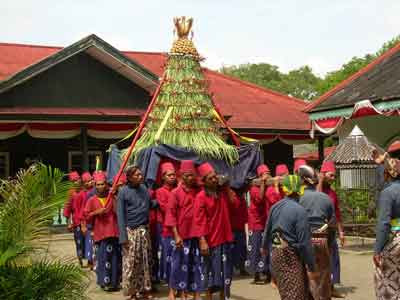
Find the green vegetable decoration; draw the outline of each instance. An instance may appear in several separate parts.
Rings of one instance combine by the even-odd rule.
[[[225,142],[221,132],[221,122],[217,119],[215,110],[211,96],[208,91],[208,83],[205,78],[200,63],[201,59],[192,41],[188,36],[191,31],[192,18],[179,17],[174,19],[176,30],[178,37],[174,42],[166,63],[164,75],[161,81],[161,85],[153,107],[149,114],[142,134],[138,140],[134,150],[138,152],[145,148],[161,144],[169,144],[183,147],[193,151],[201,157],[225,160],[232,164],[238,160],[238,153],[236,147]]]

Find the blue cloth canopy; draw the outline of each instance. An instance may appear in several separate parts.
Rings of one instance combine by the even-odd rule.
[[[164,158],[166,158],[178,161],[185,160],[192,160],[197,166],[207,161],[213,166],[218,174],[229,176],[231,187],[236,188],[242,187],[248,177],[252,177],[256,175],[256,168],[261,162],[261,154],[259,144],[246,144],[238,148],[239,156],[239,161],[233,166],[224,161],[215,159],[207,160],[202,159],[195,153],[187,149],[176,146],[163,144],[158,146],[146,148],[139,152],[135,158],[136,164],[142,171],[144,175],[146,186],[153,187],[157,178],[160,161]],[[116,175],[122,163],[121,152],[115,145],[111,145],[107,166],[107,178],[110,183],[114,177]]]

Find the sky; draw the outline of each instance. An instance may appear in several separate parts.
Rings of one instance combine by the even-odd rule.
[[[168,52],[173,42],[173,17],[184,15],[194,17],[194,42],[200,54],[206,58],[205,65],[210,68],[217,69],[224,66],[263,62],[276,65],[284,72],[306,65],[310,65],[316,74],[323,75],[338,68],[353,57],[376,52],[387,41],[400,34],[400,0],[394,0],[271,0],[80,0],[0,0],[0,42],[33,44],[59,46],[67,46],[88,35],[93,33],[120,50]]]

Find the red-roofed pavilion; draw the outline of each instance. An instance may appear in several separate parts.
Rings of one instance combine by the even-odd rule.
[[[162,74],[167,57],[166,53],[119,51],[95,35],[91,35],[65,48],[57,47],[0,43],[0,177],[12,174],[31,160],[39,159],[57,166],[66,171],[73,169],[81,170],[94,169],[96,155],[105,160],[107,146],[124,137],[136,127],[148,104]],[[292,144],[309,142],[310,125],[305,111],[306,102],[207,69],[203,69],[210,84],[209,88],[219,109],[228,120],[229,126],[242,135],[260,140],[268,163],[272,166],[281,162],[290,163],[293,155]]]

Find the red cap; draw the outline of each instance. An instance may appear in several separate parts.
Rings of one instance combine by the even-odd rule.
[[[72,172],[70,172],[69,175],[69,180],[72,181],[76,181],[80,180],[80,174],[79,176],[78,172],[74,171]]]
[[[284,164],[280,164],[276,166],[275,172],[275,176],[280,176],[284,175],[289,174],[289,172],[288,167]]]
[[[85,172],[81,175],[83,176],[81,177],[83,182],[87,182],[93,179],[92,178],[92,177],[90,173],[89,172]]]
[[[294,163],[294,172],[297,172],[300,167],[304,165],[308,165],[307,164],[306,160],[302,159],[296,159]]]
[[[270,173],[270,171],[267,165],[263,164],[262,164],[258,166],[257,169],[257,176],[260,176],[264,174],[265,173]]]
[[[125,184],[127,182],[127,178],[125,173],[122,173],[119,179],[118,184]],[[114,184],[117,178],[117,175],[115,175],[113,179],[113,182]]]
[[[198,168],[198,172],[200,177],[202,178],[206,176],[212,172],[216,172],[215,171],[212,165],[208,163],[202,163]]]
[[[331,172],[335,173],[336,172],[335,163],[332,161],[327,161],[323,162],[323,163],[321,167],[321,170],[320,171],[325,173],[326,172]]]
[[[170,162],[166,162],[162,163],[160,167],[161,169],[161,174],[163,175],[168,171],[175,171],[174,165]]]
[[[93,175],[93,178],[95,182],[99,182],[106,181],[106,174],[104,172],[100,171],[96,171]]]
[[[191,160],[182,160],[180,166],[180,173],[182,174],[187,173],[191,173],[195,174],[196,172],[195,166],[193,161]]]

